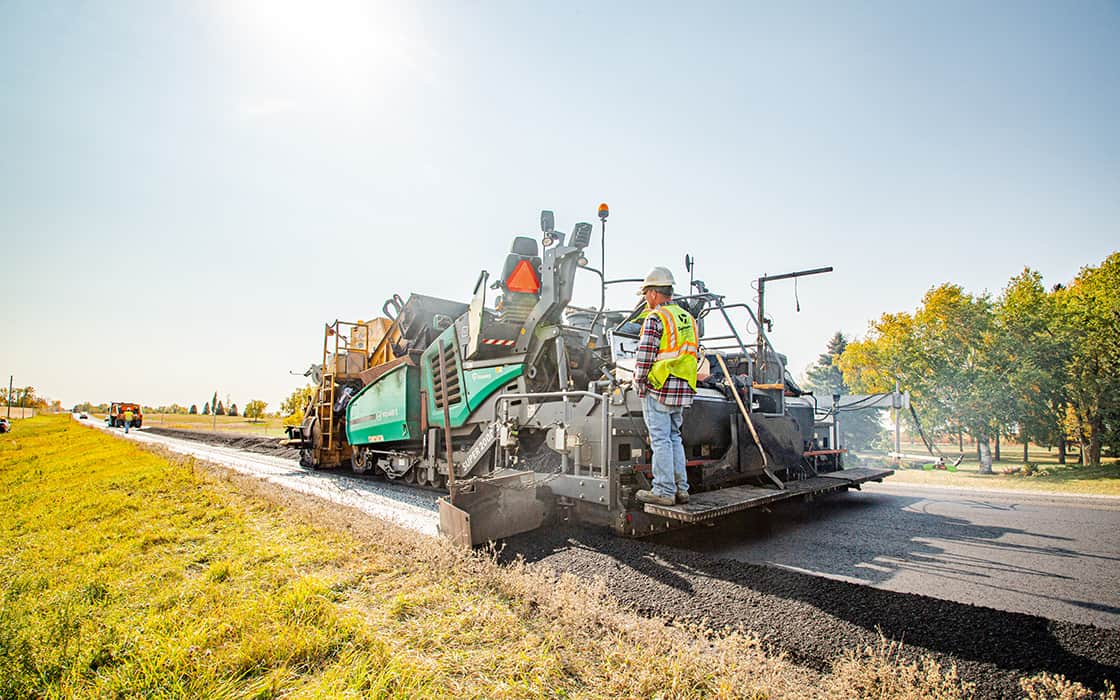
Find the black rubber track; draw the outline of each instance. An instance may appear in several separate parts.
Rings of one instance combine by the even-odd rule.
[[[877,644],[880,630],[887,638],[903,642],[912,655],[928,654],[945,664],[955,664],[962,678],[976,684],[976,698],[1021,697],[1018,679],[1043,671],[1059,673],[1099,691],[1105,680],[1120,680],[1120,631],[1064,622],[910,594],[893,592],[744,562],[714,558],[645,541],[622,539],[600,529],[556,526],[508,539],[499,557],[508,563],[518,557],[591,580],[604,576],[610,594],[641,614],[677,621],[704,622],[714,628],[742,626],[757,633],[774,648],[786,652],[795,663],[826,672],[844,649]]]

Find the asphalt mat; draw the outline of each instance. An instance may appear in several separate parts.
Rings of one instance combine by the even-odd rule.
[[[683,622],[701,622],[713,628],[744,628],[755,632],[772,648],[786,653],[793,662],[827,673],[844,649],[878,645],[879,635],[904,643],[908,656],[929,655],[946,665],[955,664],[962,679],[976,684],[976,698],[1020,697],[1019,679],[1044,671],[1061,674],[1099,691],[1105,680],[1120,680],[1120,631],[1070,623],[912,594],[893,592],[771,567],[712,557],[641,540],[622,539],[600,529],[558,525],[508,539],[499,558],[508,563],[520,558],[587,579],[603,578],[611,595],[640,614]]]

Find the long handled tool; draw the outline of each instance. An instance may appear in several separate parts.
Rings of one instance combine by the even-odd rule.
[[[784,488],[784,484],[768,470],[768,458],[748,411],[744,405],[721,353],[716,353],[717,360],[723,372],[725,383],[728,387],[749,429],[763,461],[764,473],[780,488]]]

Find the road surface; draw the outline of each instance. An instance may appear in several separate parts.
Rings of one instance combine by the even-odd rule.
[[[781,508],[768,515],[754,514],[723,522],[698,539],[683,532],[664,537],[661,542],[718,557],[784,568],[899,592],[910,593],[1120,630],[1120,498],[973,490],[891,484],[889,478],[883,484],[866,484],[864,490],[822,499],[806,507]]]

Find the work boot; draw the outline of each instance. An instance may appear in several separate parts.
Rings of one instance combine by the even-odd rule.
[[[677,491],[675,497],[675,502],[678,504],[689,504],[689,493],[686,491]]]
[[[665,506],[671,506],[675,504],[675,498],[670,496],[662,496],[648,490],[639,490],[636,494],[636,499],[643,503]]]

